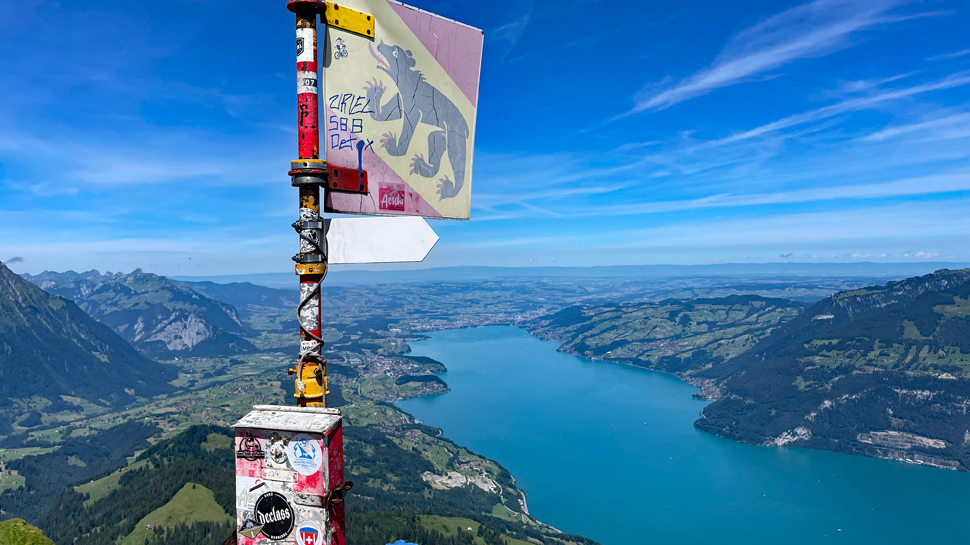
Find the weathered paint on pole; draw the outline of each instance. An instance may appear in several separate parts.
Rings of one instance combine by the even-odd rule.
[[[343,459],[340,410],[325,409],[327,389],[326,361],[322,356],[320,284],[326,276],[328,264],[324,224],[320,216],[322,197],[327,180],[326,163],[320,159],[319,101],[321,81],[317,56],[317,16],[325,11],[327,3],[317,0],[290,0],[286,7],[296,15],[296,47],[298,159],[291,161],[289,175],[299,194],[299,216],[293,226],[299,236],[299,251],[294,257],[296,274],[300,277],[300,302],[297,309],[301,340],[297,365],[289,372],[295,375],[294,394],[300,407],[258,407],[243,420],[256,429],[237,432],[237,494],[253,505],[237,503],[238,537],[242,543],[284,542],[302,545],[345,545],[343,494],[352,484],[343,482]],[[321,418],[333,420],[318,430],[309,425]],[[320,433],[295,435],[293,431],[312,431]],[[254,477],[258,482],[247,482]]]
[[[342,416],[339,409],[326,409],[326,361],[322,357],[321,283],[327,273],[329,253],[325,224],[334,236],[334,256],[337,262],[420,261],[434,245],[438,236],[419,218],[384,218],[366,222],[322,220],[321,210],[382,215],[415,215],[467,219],[470,200],[470,177],[482,42],[481,31],[387,0],[348,0],[350,6],[316,0],[289,0],[286,7],[296,15],[298,158],[292,161],[288,173],[299,192],[299,217],[293,224],[300,241],[295,270],[300,279],[300,302],[297,309],[301,340],[294,388],[299,407],[258,406],[236,425],[237,541],[242,545],[271,542],[304,545],[345,545],[344,494],[353,484],[343,480]],[[364,93],[354,98],[338,89],[338,110],[353,102],[349,115],[368,114],[373,122],[366,133],[355,119],[335,119],[334,134],[325,135],[330,165],[320,158],[319,100],[323,93],[317,47],[317,15],[321,15],[331,25],[333,44],[327,43],[325,66],[353,54],[353,70],[346,61],[336,72],[335,85]],[[401,117],[401,101],[411,99],[399,136],[389,132],[380,140],[384,153],[377,156],[365,136],[392,127]],[[406,158],[410,141],[427,137],[428,153]],[[384,105],[381,98],[392,85],[398,93]],[[376,109],[357,110],[361,100],[374,103]],[[415,62],[424,74],[413,81]],[[411,175],[404,184],[398,183],[408,168]],[[337,153],[348,150],[350,142],[357,154]],[[386,87],[377,77],[390,76]],[[349,131],[350,139],[342,140],[341,131]],[[364,43],[372,59],[362,56]],[[418,84],[408,96],[409,82]],[[366,71],[368,84],[358,81]]]
[[[304,2],[300,4],[311,4],[300,11],[296,11],[296,43],[299,151],[299,159],[319,159],[319,114],[318,110],[319,82],[319,73],[317,63],[317,25],[316,21],[318,10],[311,3]]]

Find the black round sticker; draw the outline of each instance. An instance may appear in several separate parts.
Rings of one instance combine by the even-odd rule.
[[[257,525],[261,526],[261,534],[272,540],[283,540],[289,536],[294,526],[294,511],[283,495],[277,492],[266,492],[257,499],[254,508],[254,517]]]

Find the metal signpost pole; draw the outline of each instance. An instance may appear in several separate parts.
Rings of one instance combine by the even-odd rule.
[[[296,43],[299,153],[288,171],[293,186],[299,189],[299,217],[293,225],[301,240],[295,269],[300,278],[300,302],[297,309],[301,338],[294,388],[298,406],[257,405],[235,425],[236,489],[236,540],[239,545],[259,545],[271,542],[301,545],[345,545],[344,494],[353,484],[344,480],[342,420],[341,410],[327,407],[328,386],[321,334],[321,283],[330,264],[421,262],[439,239],[421,216],[458,219],[469,218],[474,130],[483,37],[481,31],[391,0],[289,0],[286,7],[296,15]],[[325,82],[330,89],[326,103],[325,160],[321,160],[320,94]],[[328,30],[323,45],[326,74],[321,73],[317,51],[317,16]],[[320,211],[398,217],[321,219]],[[431,151],[420,150],[426,140]]]
[[[292,225],[300,235],[300,252],[293,258],[296,263],[296,272],[300,277],[300,301],[297,311],[301,337],[299,358],[295,369],[290,370],[290,374],[295,374],[295,396],[300,406],[326,407],[327,382],[326,361],[322,357],[322,347],[320,311],[321,301],[320,285],[327,272],[326,242],[320,213],[321,199],[321,186],[326,183],[326,163],[320,159],[319,90],[321,80],[318,68],[317,43],[317,15],[326,11],[326,3],[316,0],[290,0],[286,7],[296,14],[296,31],[299,159],[291,163],[290,175],[294,186],[299,187],[299,219]]]

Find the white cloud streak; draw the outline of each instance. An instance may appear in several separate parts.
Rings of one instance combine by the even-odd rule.
[[[970,55],[970,49],[965,49],[957,51],[928,57],[927,58],[928,61],[932,61],[945,60],[953,58],[961,57]]]
[[[970,136],[970,113],[961,113],[927,121],[890,127],[867,136],[863,139],[873,141],[884,140],[916,132],[936,130],[935,138],[958,138]]]
[[[511,52],[515,49],[524,33],[535,7],[534,1],[528,4],[518,17],[486,33],[486,39],[499,47],[500,51],[499,55],[500,61],[504,61]]]
[[[663,109],[721,88],[746,81],[753,77],[800,59],[823,56],[851,45],[850,35],[887,23],[908,18],[892,16],[887,13],[901,2],[888,0],[817,0],[795,7],[773,16],[741,32],[731,39],[712,65],[675,84],[659,91],[651,85],[638,92],[635,105],[630,113]]]
[[[613,217],[669,213],[703,209],[721,209],[794,204],[843,200],[852,201],[923,195],[937,195],[951,193],[970,192],[970,171],[949,174],[917,177],[882,183],[819,187],[789,191],[735,195],[722,194],[693,199],[598,205],[587,203],[557,210],[566,217],[592,217],[596,216]],[[475,219],[484,220],[534,216],[528,210],[511,213],[507,212]]]
[[[958,88],[970,84],[970,71],[962,71],[940,79],[916,85],[886,90],[864,96],[843,100],[833,104],[788,116],[766,124],[721,138],[708,141],[681,149],[678,154],[685,155],[702,150],[740,143],[798,126],[822,121],[853,112],[873,109],[894,101],[936,91]]]
[[[86,188],[140,184],[169,184],[183,182],[189,179],[203,179],[206,186],[234,186],[276,183],[281,146],[267,146],[254,153],[242,153],[232,149],[233,142],[212,143],[213,135],[193,134],[138,135],[145,140],[145,144],[136,146],[127,141],[87,141],[80,138],[59,137],[42,140],[29,134],[8,129],[0,133],[0,161],[6,156],[18,162],[59,163],[60,174],[56,187],[60,191],[77,193],[82,186]],[[14,188],[43,195],[49,193],[50,183],[43,182],[17,186]],[[281,139],[272,142],[279,145]]]
[[[966,221],[965,211],[970,207],[970,200],[964,198],[959,200],[918,202],[815,212],[787,213],[728,218],[714,217],[667,222],[654,227],[626,229],[565,230],[528,237],[512,237],[461,241],[455,249],[478,251],[511,252],[531,248],[535,251],[563,255],[563,250],[573,248],[576,252],[606,255],[638,255],[642,252],[652,252],[653,257],[662,256],[658,262],[671,262],[672,255],[681,258],[690,253],[696,262],[713,262],[712,255],[749,255],[767,252],[769,248],[800,248],[799,252],[852,248],[855,255],[827,255],[828,259],[839,257],[858,259],[868,257],[874,249],[905,260],[935,258],[946,253],[947,258],[961,260],[970,258],[970,222]],[[920,251],[911,249],[916,244]]]

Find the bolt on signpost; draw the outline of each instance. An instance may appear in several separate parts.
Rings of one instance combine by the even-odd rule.
[[[238,544],[295,543],[299,545],[345,545],[343,493],[353,485],[343,479],[342,418],[340,410],[327,407],[328,382],[321,335],[321,283],[330,264],[375,263],[422,261],[439,238],[421,217],[469,219],[472,163],[483,38],[482,31],[391,0],[348,0],[339,4],[317,0],[289,0],[286,7],[296,15],[297,102],[299,153],[287,172],[299,193],[299,218],[293,224],[301,243],[294,259],[300,280],[299,321],[301,344],[294,369],[296,407],[258,405],[235,425],[237,540]],[[385,216],[380,218],[321,218],[321,212]],[[324,24],[323,55],[317,55],[317,16]]]

